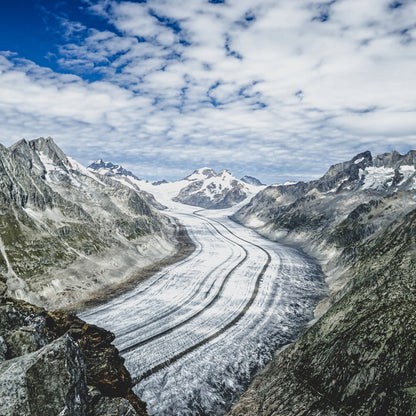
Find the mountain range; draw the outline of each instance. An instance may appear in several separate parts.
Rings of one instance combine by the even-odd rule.
[[[0,393],[9,400],[0,401],[0,412],[11,416],[18,407],[20,414],[60,414],[56,409],[67,408],[67,414],[97,416],[103,414],[146,415],[145,406],[132,392],[133,382],[115,348],[110,344],[115,336],[62,311],[50,312],[24,301],[51,308],[74,306],[124,284],[132,277],[139,279],[143,270],[160,262],[177,260],[180,250],[184,257],[192,249],[180,239],[181,230],[174,220],[163,213],[164,201],[171,200],[197,207],[218,209],[241,205],[231,218],[268,238],[299,247],[318,261],[326,275],[330,295],[316,307],[315,317],[298,340],[280,350],[229,412],[228,416],[363,415],[414,415],[416,407],[416,312],[416,150],[403,155],[395,151],[375,156],[366,151],[345,162],[334,165],[318,180],[264,187],[253,177],[235,178],[226,169],[218,173],[209,168],[199,169],[180,181],[147,182],[118,165],[100,160],[85,168],[64,153],[50,137],[30,141],[22,140],[7,148],[0,144]]]
[[[115,165],[110,162],[105,162],[99,160],[89,165],[88,169],[93,172],[97,172],[102,175],[110,177],[123,182],[130,186],[134,186],[152,195],[164,195],[174,201],[189,205],[207,209],[216,209],[229,208],[256,194],[262,187],[261,182],[255,178],[251,177],[245,177],[241,180],[237,179],[227,170],[223,170],[218,174],[212,169],[207,167],[196,170],[191,174],[181,180],[173,182],[164,181],[150,182],[145,180],[141,180],[131,173],[127,171],[119,165]]]

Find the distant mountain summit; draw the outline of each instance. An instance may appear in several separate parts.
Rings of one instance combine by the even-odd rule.
[[[232,175],[229,171],[224,169],[220,173],[216,173],[213,169],[205,167],[195,171],[181,181],[184,185],[173,200],[186,204],[209,209],[215,209],[228,208],[242,201],[254,193],[253,185],[243,182]]]
[[[251,185],[258,186],[264,186],[264,185],[261,181],[254,177],[246,175],[240,179],[241,181]]]
[[[192,181],[196,180],[207,179],[217,176],[218,176],[216,172],[213,169],[206,167],[195,170],[192,174],[191,174],[184,178],[186,180]]]
[[[131,172],[125,169],[121,166],[110,162],[104,162],[101,158],[87,167],[93,170],[98,172],[96,173],[102,174],[106,176],[116,175],[125,176],[129,176],[135,179],[139,180],[140,179]]]

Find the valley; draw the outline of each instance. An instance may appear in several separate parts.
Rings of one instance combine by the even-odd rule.
[[[320,269],[309,259],[297,251],[267,240],[227,219],[233,210],[200,210],[164,199],[163,204],[168,205],[167,213],[179,219],[196,245],[196,249],[190,257],[161,271],[129,292],[101,306],[84,312],[79,316],[84,320],[104,327],[116,335],[114,343],[126,360],[126,365],[136,382],[135,392],[147,403],[149,414],[162,415],[223,414],[243,391],[254,375],[272,356],[274,350],[294,340],[310,318],[313,308],[325,292]]]
[[[49,137],[29,141],[22,140],[8,148],[0,147],[1,210],[0,229],[0,392],[8,400],[0,400],[0,413],[11,416],[18,407],[19,415],[60,414],[66,409],[76,416],[125,415],[163,416],[186,415],[278,416],[358,414],[412,415],[414,407],[415,295],[416,151],[402,155],[395,151],[376,156],[367,151],[331,167],[319,180],[264,186],[254,177],[235,178],[226,170],[199,169],[181,180],[149,182],[118,165],[100,160],[86,168],[64,154]],[[40,388],[48,393],[45,402],[32,393]],[[32,376],[38,371],[48,373],[42,380]],[[58,394],[49,394],[51,384]],[[56,359],[48,360],[52,350]]]

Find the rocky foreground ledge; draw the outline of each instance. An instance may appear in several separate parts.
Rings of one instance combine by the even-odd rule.
[[[27,415],[58,416],[126,416],[147,415],[145,405],[132,391],[133,383],[130,375],[124,365],[124,360],[112,344],[114,334],[96,326],[87,324],[73,314],[60,311],[49,311],[22,301],[9,298],[0,298],[0,415],[5,416],[23,416]]]

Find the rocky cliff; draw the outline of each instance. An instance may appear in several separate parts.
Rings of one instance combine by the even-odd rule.
[[[416,414],[416,374],[415,370],[416,344],[416,234],[415,151],[403,156],[395,152],[374,157],[368,151],[347,162],[333,166],[321,179],[312,182],[268,188],[253,199],[250,204],[236,215],[237,219],[248,224],[271,237],[297,243],[321,260],[327,273],[332,296],[317,309],[317,319],[298,341],[278,353],[273,360],[258,376],[248,390],[230,412],[229,416],[244,415],[412,415]]]
[[[73,416],[146,416],[145,404],[132,393],[133,382],[112,342],[115,335],[93,325],[89,325],[75,316],[61,311],[50,312],[22,301],[1,297],[0,305],[0,414],[4,416],[31,416],[35,415],[50,416],[64,415]]]
[[[95,296],[104,290],[121,284],[145,268],[174,254],[177,227],[170,219],[160,214],[151,203],[148,196],[136,188],[125,185],[108,177],[93,173],[65,155],[51,138],[28,141],[22,140],[9,148],[0,145],[0,274],[7,277],[8,294],[50,308],[66,306]]]

